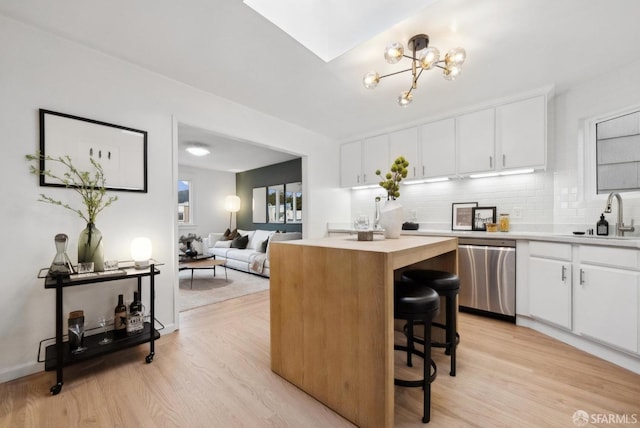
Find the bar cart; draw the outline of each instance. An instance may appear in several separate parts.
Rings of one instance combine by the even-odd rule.
[[[46,371],[56,370],[56,383],[50,389],[51,395],[56,395],[61,391],[63,383],[63,367],[144,343],[149,342],[150,352],[145,359],[146,363],[152,363],[155,354],[154,343],[161,335],[154,327],[155,319],[155,276],[160,273],[157,262],[152,261],[148,267],[143,269],[135,269],[132,262],[119,262],[117,270],[101,272],[96,272],[52,277],[47,275],[48,269],[42,269],[37,278],[45,278],[45,289],[56,289],[55,344],[45,347],[45,361],[40,361],[40,350],[38,357],[38,362],[44,362]],[[111,343],[104,345],[98,345],[100,335],[89,336],[84,338],[84,345],[87,349],[81,353],[70,353],[69,341],[63,341],[63,289],[69,287],[93,284],[98,285],[102,283],[118,280],[136,279],[138,295],[142,296],[142,277],[149,277],[150,300],[149,317],[149,322],[145,322],[143,332],[137,334],[120,338],[114,337]]]

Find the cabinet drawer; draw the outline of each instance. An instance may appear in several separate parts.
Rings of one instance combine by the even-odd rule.
[[[572,257],[571,244],[554,243],[550,242],[534,241],[530,241],[529,247],[530,255],[535,256],[553,259],[557,259],[571,261]]]
[[[638,259],[640,251],[633,249],[580,245],[580,262],[585,263],[604,266],[618,267],[623,268],[637,270],[639,266]]]

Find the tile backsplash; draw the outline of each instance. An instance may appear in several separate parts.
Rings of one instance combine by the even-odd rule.
[[[469,179],[456,179],[445,182],[402,185],[399,200],[405,209],[405,216],[409,221],[415,212],[415,220],[421,224],[421,228],[432,229],[451,229],[452,202],[478,202],[479,206],[496,206],[496,213],[510,213],[512,228],[531,231],[546,231],[553,224],[554,190],[554,179],[552,173],[538,172],[530,174]],[[351,211],[354,216],[361,213],[373,217],[375,210],[375,196],[381,196],[384,202],[386,195],[380,187],[371,189],[352,190],[352,207]]]

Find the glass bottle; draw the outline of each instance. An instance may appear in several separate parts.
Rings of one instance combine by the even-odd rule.
[[[510,224],[510,218],[508,213],[501,213],[499,216],[499,228],[500,232],[509,232]]]
[[[67,276],[75,272],[74,269],[66,252],[68,241],[68,236],[65,234],[56,234],[54,239],[56,250],[56,254],[49,269],[49,276]]]
[[[127,321],[127,308],[124,302],[123,298],[123,294],[118,294],[118,303],[114,310],[114,334],[119,337],[126,335]]]

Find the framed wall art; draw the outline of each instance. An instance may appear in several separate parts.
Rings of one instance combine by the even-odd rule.
[[[478,231],[486,231],[486,223],[496,223],[496,207],[472,207],[473,229],[471,230]]]
[[[452,230],[472,230],[473,222],[472,209],[478,206],[478,202],[466,202],[462,203],[452,203]]]
[[[127,127],[56,112],[40,109],[40,154],[54,158],[69,156],[78,170],[94,171],[90,159],[92,158],[102,166],[106,180],[106,189],[147,193],[147,132]],[[57,175],[64,175],[64,167],[56,162],[48,162],[43,159],[40,163],[40,170],[50,170]],[[66,187],[47,176],[40,175],[40,186]]]

